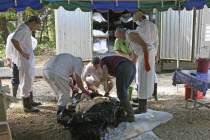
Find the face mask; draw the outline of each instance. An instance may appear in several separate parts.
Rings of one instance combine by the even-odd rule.
[[[142,22],[137,21],[136,20],[136,23],[139,27],[141,23]]]

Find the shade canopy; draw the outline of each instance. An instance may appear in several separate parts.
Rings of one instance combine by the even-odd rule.
[[[131,0],[127,1],[123,0],[122,1],[116,0],[110,1],[112,0],[83,0],[79,1],[75,0],[0,0],[0,12],[4,12],[11,8],[15,9],[17,11],[24,11],[27,7],[31,7],[32,9],[37,10],[42,9],[44,5],[54,9],[58,9],[61,5],[65,9],[70,11],[74,11],[75,9],[79,8],[83,11],[88,12],[93,10],[94,9],[98,10],[100,12],[106,12],[110,9],[111,9],[115,12],[121,12],[125,10],[126,9],[131,12],[134,12],[139,10],[140,9],[146,12],[150,12],[155,8],[159,11],[166,11],[170,8],[174,9],[172,10],[177,10],[186,8],[188,10],[192,10],[194,6],[197,9],[202,9],[206,3],[209,8],[210,4],[210,0],[157,0]],[[180,1],[180,5],[179,7],[179,3]]]
[[[43,4],[39,2],[41,1],[39,0],[0,0],[0,12],[5,12],[10,8],[12,8],[17,11],[23,11],[28,7],[30,7],[35,10],[39,10],[43,8]]]
[[[170,8],[174,9],[172,10],[177,10],[186,8],[188,10],[192,10],[193,6],[197,9],[202,9],[205,4],[206,4],[206,0],[189,0],[185,1],[181,0],[152,0],[154,1],[146,0],[140,0],[120,1],[116,0],[110,1],[101,1],[97,0],[87,1],[77,1],[69,0],[71,1],[65,0],[43,0],[43,4],[55,9],[59,8],[59,6],[63,6],[65,10],[73,11],[77,8],[79,8],[83,11],[87,12],[91,11],[95,9],[100,12],[106,12],[110,9],[114,11],[115,12],[121,12],[125,10],[125,9],[131,12],[134,12],[139,10],[140,9],[144,11],[145,12],[152,12],[153,9],[157,9],[159,11],[166,11]],[[180,1],[180,6],[179,4]]]

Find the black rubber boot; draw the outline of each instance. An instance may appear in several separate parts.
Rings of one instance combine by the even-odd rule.
[[[157,83],[154,83],[154,91],[152,95],[155,100],[158,100],[157,95]]]
[[[63,122],[59,120],[62,118],[58,118],[61,116],[59,114],[64,110],[66,109],[66,106],[58,106],[57,113],[57,123],[60,123]]]
[[[67,108],[64,106],[58,106],[57,113],[57,117],[60,113],[61,112]]]
[[[30,97],[26,97],[28,98],[23,98],[22,97],[23,101],[24,112],[39,112],[39,109],[32,106],[31,104]]]
[[[37,106],[42,105],[41,102],[34,102],[33,97],[33,92],[31,90],[30,95],[30,99],[32,107],[33,106]]]
[[[146,107],[147,101],[147,99],[140,99],[138,100],[139,104],[139,107],[138,108],[134,110],[134,114],[138,114],[145,113],[147,109]]]
[[[127,114],[126,115],[124,119],[125,122],[134,122],[135,121],[134,112],[132,108],[128,98],[125,99],[120,101],[120,105],[123,106],[124,109]]]
[[[17,96],[17,92],[19,84],[12,84],[13,97],[16,97]]]

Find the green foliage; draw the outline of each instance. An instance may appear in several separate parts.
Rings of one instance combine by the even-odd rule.
[[[6,17],[11,19],[15,17],[16,17],[16,11],[12,9],[10,9],[6,12],[0,12],[0,17]]]
[[[27,8],[23,13],[22,18],[23,16],[23,21],[25,21],[27,20],[29,16],[33,16],[35,15],[40,17],[42,22],[42,24],[41,28],[37,31],[35,35],[37,40],[39,41],[38,45],[34,51],[35,55],[41,55],[51,53],[54,48],[55,50],[55,24],[54,13],[53,9],[50,9],[46,7],[42,9],[37,11],[30,8]],[[14,32],[18,25],[17,24],[18,17],[16,11],[12,9],[10,9],[6,12],[2,13],[0,13],[0,18],[2,17],[6,17],[7,21],[7,28],[9,32],[10,33]],[[0,57],[5,56],[5,45],[3,42],[3,40],[0,31]]]
[[[52,55],[53,51],[54,49],[55,51],[56,45],[55,41],[42,41],[41,43],[40,41],[34,51],[34,53],[36,56],[41,55]]]
[[[0,58],[6,57],[5,56],[5,48],[4,44],[0,44]]]
[[[16,24],[15,26],[14,22],[9,21],[8,23],[7,21],[7,26],[9,33],[11,33],[15,31],[16,29]]]

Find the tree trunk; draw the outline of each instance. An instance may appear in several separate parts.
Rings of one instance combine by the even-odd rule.
[[[18,17],[18,26],[23,23],[23,13],[22,12],[19,12],[17,13]]]
[[[1,17],[0,20],[0,33],[5,44],[7,39],[7,38],[9,34],[8,30],[6,24],[7,26],[7,22],[6,17]]]

